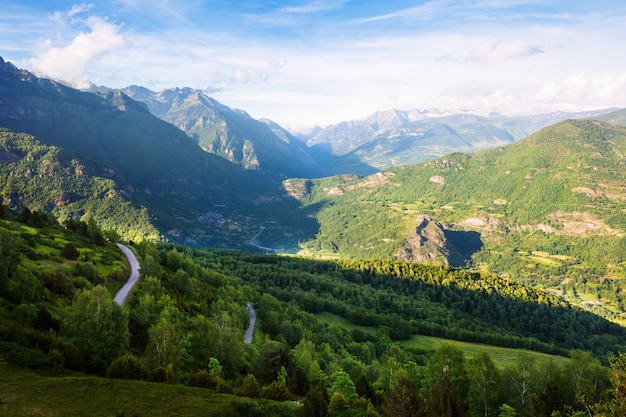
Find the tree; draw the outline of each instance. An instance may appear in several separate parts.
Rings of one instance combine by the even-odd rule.
[[[496,416],[498,408],[498,400],[500,377],[500,373],[495,364],[487,352],[482,352],[468,359],[469,391],[469,396],[468,401],[473,415],[486,417],[491,416]]]
[[[437,385],[432,388],[430,398],[428,402],[428,417],[462,417],[467,415],[467,407],[464,399],[456,385],[452,381],[450,377],[444,376]]]
[[[256,378],[253,374],[249,374],[242,380],[241,391],[241,395],[246,397],[255,398],[260,398],[260,387],[258,382]]]
[[[113,360],[127,352],[130,336],[128,329],[128,315],[118,304],[114,302],[106,287],[99,285],[91,289],[85,289],[77,292],[72,303],[68,308],[62,330],[76,345],[86,360],[88,369],[102,374],[106,368]]]
[[[517,358],[516,364],[511,368],[505,369],[506,378],[512,388],[512,390],[517,398],[517,408],[521,416],[527,416],[530,410],[530,399],[536,388],[538,376],[534,357],[524,353],[520,353]]]
[[[165,308],[161,314],[157,322],[150,327],[149,332],[149,338],[146,356],[149,364],[152,368],[172,366],[173,369],[178,369],[182,358],[185,352],[182,342],[183,333],[181,327],[175,315],[176,311],[172,308]]]
[[[0,230],[0,295],[4,295],[7,287],[8,280],[14,276],[17,270],[17,266],[20,260],[19,248],[16,237],[11,233],[4,230]]]
[[[427,387],[431,389],[439,384],[443,379],[447,377],[450,383],[454,384],[462,397],[466,399],[468,391],[468,385],[469,385],[467,372],[465,368],[465,360],[463,351],[459,348],[451,344],[444,344],[436,350],[434,354],[429,359],[426,365],[425,374],[425,383]]]
[[[69,260],[76,260],[80,255],[80,253],[76,248],[71,242],[68,242],[63,248],[61,254],[64,257]]]
[[[263,343],[260,348],[259,357],[255,369],[255,376],[256,374],[262,384],[266,385],[277,379],[281,369],[287,363],[289,355],[289,346],[283,343],[267,339]]]
[[[303,401],[302,413],[300,414],[304,417],[326,417],[328,413],[329,398],[327,390],[322,381],[318,381],[307,393]]]
[[[332,383],[328,393],[332,396],[335,393],[340,393],[346,400],[350,402],[357,398],[356,388],[349,374],[341,369],[332,373],[331,378]]]
[[[507,404],[502,404],[499,409],[499,412],[498,417],[516,417],[516,413],[514,408]]]
[[[567,408],[565,404],[566,400],[563,391],[562,386],[554,375],[553,377],[549,379],[544,390],[537,392],[531,397],[531,401],[535,410],[535,415],[538,417],[550,417],[554,415],[564,415]]]
[[[594,408],[598,412],[596,415],[604,417],[622,417],[626,415],[626,353],[620,353],[616,356],[609,358],[610,370],[611,391],[613,395],[612,399],[599,404]]]
[[[406,417],[418,417],[426,415],[426,404],[420,393],[421,391],[420,381],[415,373],[409,372],[405,369],[401,369],[396,374],[389,390],[385,393],[383,407],[389,416]]]
[[[605,368],[603,368],[598,359],[594,357],[591,353],[579,350],[570,351],[570,356],[571,360],[564,366],[563,373],[570,389],[569,397],[572,404],[578,404],[584,407],[596,403],[599,399],[600,393],[606,389],[608,379],[608,375]]]
[[[218,359],[214,357],[210,357],[208,365],[209,375],[213,378],[221,377],[222,373],[222,367]]]
[[[348,410],[350,407],[350,401],[340,392],[334,392],[331,394],[330,401],[328,407],[328,416],[333,417],[342,417],[346,415]]]

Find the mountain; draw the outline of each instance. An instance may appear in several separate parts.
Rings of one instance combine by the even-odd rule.
[[[143,87],[132,86],[122,89],[123,93],[136,100],[145,103],[153,114],[183,130],[205,151],[222,157],[247,169],[276,173],[286,177],[318,177],[339,173],[334,170],[336,164],[332,162],[337,158],[317,152],[313,154],[309,148],[294,136],[274,122],[267,120],[256,120],[243,111],[230,108],[209,97],[201,91],[188,88],[174,88],[163,90],[157,93]],[[371,168],[366,173],[374,172]]]
[[[462,265],[466,262],[526,282],[548,287],[561,294],[571,294],[572,288],[602,298],[615,306],[606,309],[605,314],[625,311],[626,305],[620,297],[610,292],[624,285],[620,279],[626,276],[626,189],[626,127],[589,120],[569,120],[545,128],[527,138],[505,146],[470,154],[454,153],[429,162],[388,169],[368,177],[346,176],[313,180],[292,195],[302,200],[304,205],[321,207],[316,216],[321,228],[315,239],[303,243],[304,253],[331,253],[351,257],[413,260],[416,247],[424,247],[429,235],[423,232],[430,230],[436,244],[431,246],[429,258],[435,260],[445,257],[450,264]],[[426,215],[432,222],[428,229],[422,226]],[[441,241],[446,230],[453,236],[451,240]]]
[[[115,194],[138,210],[146,210],[151,222],[163,236],[176,241],[214,246],[251,247],[249,240],[265,222],[272,222],[277,240],[284,223],[296,222],[296,227],[288,226],[289,233],[302,228],[307,222],[300,222],[295,215],[285,214],[298,206],[287,198],[281,188],[282,175],[246,170],[215,155],[205,152],[181,130],[151,114],[145,105],[130,98],[119,91],[103,91],[96,94],[75,90],[53,81],[37,77],[0,60],[0,126],[17,133],[29,133],[44,145],[55,147],[70,155],[94,177],[112,181]],[[63,198],[39,203],[27,196],[37,194],[39,190],[16,186],[12,188],[3,187],[2,198],[17,204],[36,204],[33,209],[58,207]],[[66,205],[63,209],[63,217],[82,217],[93,215],[103,222],[113,222],[114,213],[104,210],[85,211],[78,206]],[[77,195],[77,199],[98,197],[103,203],[107,197],[108,192],[95,195]],[[58,193],[66,192],[52,175],[49,189],[57,187]],[[8,158],[14,169],[21,159]],[[15,173],[10,166],[7,171]]]
[[[362,120],[347,121],[325,128],[306,141],[310,147],[324,149],[336,156],[351,156],[362,162],[379,169],[431,160],[452,152],[473,152],[483,149],[505,145],[525,137],[541,128],[566,119],[590,117],[607,113],[614,109],[575,113],[558,112],[547,114],[519,117],[510,117],[494,114],[487,116],[480,116],[469,114],[446,114],[433,110],[418,110],[404,111],[394,110],[377,112]]]
[[[597,115],[591,118],[609,123],[622,125],[626,125],[626,109],[621,109],[616,111],[601,115]]]

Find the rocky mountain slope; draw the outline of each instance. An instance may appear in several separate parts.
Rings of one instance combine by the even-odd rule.
[[[200,91],[189,88],[173,88],[155,92],[143,87],[131,86],[121,90],[128,96],[147,105],[151,112],[158,117],[174,125],[188,134],[203,150],[222,157],[247,169],[258,170],[275,173],[288,177],[319,177],[338,173],[337,167],[344,165],[336,162],[339,158],[319,152],[314,153],[303,143],[277,124],[268,120],[256,120],[243,111],[229,108]],[[372,168],[362,167],[359,172],[373,172]]]

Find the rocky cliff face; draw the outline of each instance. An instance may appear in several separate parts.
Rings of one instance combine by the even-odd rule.
[[[404,246],[395,254],[395,258],[403,261],[433,264],[443,264],[455,267],[463,267],[470,260],[472,255],[481,249],[483,245],[480,232],[468,230],[469,231],[451,230],[423,214],[416,219],[417,226],[412,234],[408,237]]]
[[[403,261],[411,262],[449,265],[448,256],[447,241],[444,231],[444,227],[439,223],[433,220],[428,216],[424,215],[416,218],[417,226],[411,236],[407,238],[406,243],[402,249],[395,254],[396,258]]]

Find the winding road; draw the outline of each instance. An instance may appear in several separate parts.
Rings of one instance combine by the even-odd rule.
[[[260,234],[264,231],[265,227],[261,225],[260,230],[249,240],[250,245],[257,247],[257,248],[267,252],[273,252],[275,251],[271,248],[261,246],[255,243],[255,241]]]
[[[131,268],[131,274],[128,280],[117,293],[114,298],[115,302],[120,305],[124,305],[129,294],[131,290],[136,283],[140,277],[139,268],[139,263],[134,254],[129,248],[123,245],[118,243],[117,245],[124,253],[127,258]]]
[[[134,285],[136,284],[140,277],[139,268],[139,263],[133,252],[127,247],[118,243],[117,245],[123,252],[127,258],[131,268],[131,274],[128,280],[117,293],[114,298],[115,302],[120,305],[124,305],[129,294]],[[248,344],[252,343],[253,334],[256,320],[256,313],[251,303],[246,304],[250,314],[250,324],[247,330],[245,331],[244,342]]]
[[[252,339],[256,320],[256,313],[253,307],[250,303],[247,303],[247,307],[250,313],[250,324],[248,328],[245,333],[244,342],[244,343],[248,344],[252,343]]]

